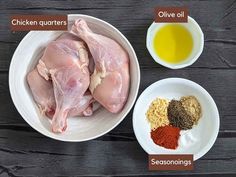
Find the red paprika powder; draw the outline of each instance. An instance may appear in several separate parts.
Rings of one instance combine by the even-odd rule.
[[[152,130],[151,133],[151,137],[155,144],[156,144],[165,148],[170,149],[176,149],[178,146],[178,140],[180,136],[180,129],[178,127],[174,127],[169,125],[165,125],[167,126],[159,127],[155,130]]]

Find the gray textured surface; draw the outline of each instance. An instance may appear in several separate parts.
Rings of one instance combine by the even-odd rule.
[[[0,176],[54,176],[113,175],[137,176],[142,175],[166,175],[195,174],[200,177],[206,174],[215,174],[236,176],[236,58],[236,1],[203,0],[175,1],[166,0],[148,1],[86,1],[60,0],[48,1],[44,0],[30,1],[25,0],[21,1],[3,0],[0,3],[0,110]],[[9,29],[9,18],[11,14],[77,14],[79,13],[91,15],[103,19],[116,27],[128,38],[135,49],[138,56],[141,68],[141,80],[140,93],[153,82],[166,77],[181,77],[190,79],[198,83],[208,90],[215,100],[220,112],[221,123],[219,136],[212,149],[203,157],[194,163],[194,171],[176,172],[148,172],[147,167],[147,155],[138,144],[133,133],[131,112],[117,128],[102,137],[95,140],[83,143],[65,143],[49,139],[34,131],[21,117],[16,110],[11,100],[8,88],[8,71],[11,58],[15,49],[27,32],[20,32],[12,33]],[[205,46],[202,55],[194,65],[185,69],[177,70],[171,70],[161,67],[152,60],[145,47],[146,31],[153,19],[153,8],[158,5],[165,5],[178,6],[185,5],[189,8],[190,14],[200,25],[205,35]]]

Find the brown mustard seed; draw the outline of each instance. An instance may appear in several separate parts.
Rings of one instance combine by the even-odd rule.
[[[183,130],[191,129],[194,123],[190,116],[187,113],[182,105],[180,101],[175,100],[171,100],[171,102],[170,102],[167,110],[168,114],[168,118],[170,122],[170,125],[177,127]]]

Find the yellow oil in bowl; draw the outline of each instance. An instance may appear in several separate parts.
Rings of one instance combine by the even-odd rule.
[[[190,55],[192,51],[193,47],[193,39],[191,34],[188,30],[187,28],[182,25],[178,24],[169,24],[162,27],[158,30],[154,36],[153,43],[154,50],[157,55],[158,55],[160,59],[166,62],[173,64],[177,64],[182,62],[186,60]]]

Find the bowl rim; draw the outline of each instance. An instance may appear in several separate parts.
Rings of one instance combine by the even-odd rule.
[[[202,54],[204,46],[204,34],[200,26],[199,25],[192,17],[188,16],[188,23],[190,22],[194,24],[197,29],[198,32],[199,30],[200,38],[200,45],[198,49],[198,51],[195,56],[191,57],[193,58],[188,61],[188,62],[181,64],[171,64],[160,59],[157,55],[152,52],[152,50],[148,44],[148,41],[151,40],[150,33],[151,28],[155,28],[152,26],[158,24],[154,22],[149,26],[149,27],[147,31],[146,40],[146,48],[148,49],[149,53],[152,57],[154,60],[154,61],[163,66],[172,69],[179,69],[184,68],[190,66],[197,61],[201,54]],[[168,22],[167,24],[169,24]]]
[[[134,56],[135,62],[137,66],[137,74],[136,72],[137,80],[137,86],[135,90],[134,99],[132,100],[130,105],[127,110],[124,114],[112,127],[101,133],[95,136],[94,136],[87,138],[83,138],[79,140],[73,139],[65,139],[58,137],[52,137],[39,129],[29,122],[28,119],[24,116],[23,112],[19,106],[15,97],[17,95],[15,95],[12,83],[14,83],[13,79],[14,77],[14,72],[12,68],[13,68],[15,61],[17,57],[16,55],[19,51],[19,47],[17,47],[23,44],[26,39],[32,35],[36,31],[32,31],[28,32],[20,42],[15,50],[11,60],[8,75],[8,81],[11,98],[17,110],[22,118],[35,130],[43,135],[52,139],[61,141],[66,142],[82,142],[92,140],[102,136],[109,132],[119,125],[124,119],[130,111],[132,108],[136,100],[138,93],[140,85],[140,67],[138,59],[135,51],[133,47],[127,38],[115,27],[109,23],[103,20],[89,15],[81,14],[69,14],[68,13],[67,18],[72,17],[84,18],[91,19],[98,21],[104,24],[105,24],[118,33],[120,37],[124,39],[125,43],[130,47],[131,51]]]
[[[184,78],[170,77],[171,78],[167,78],[159,80],[155,82],[150,85],[141,93],[136,102],[134,108],[132,118],[133,130],[137,140],[138,140],[138,142],[146,153],[148,154],[152,154],[154,153],[150,153],[145,147],[145,144],[141,141],[139,136],[138,135],[137,130],[135,126],[136,126],[137,119],[135,117],[135,113],[138,112],[137,108],[136,104],[137,105],[144,96],[146,92],[147,92],[157,85],[167,82],[184,82],[197,88],[203,93],[205,94],[213,106],[216,114],[216,128],[210,139],[207,144],[206,144],[202,150],[195,154],[193,154],[193,160],[195,161],[202,157],[203,156],[211,149],[215,142],[217,138],[219,132],[220,124],[220,117],[218,109],[216,104],[214,100],[210,94],[208,93],[206,89],[205,89],[200,85],[195,82],[192,81]]]

